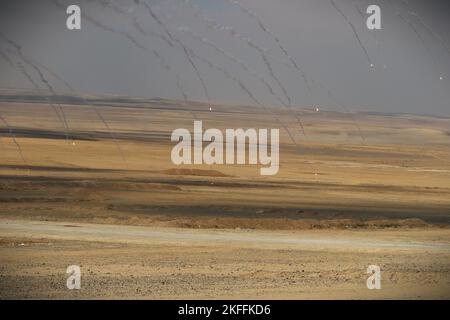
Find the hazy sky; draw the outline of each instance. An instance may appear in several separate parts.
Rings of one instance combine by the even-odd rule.
[[[0,8],[0,32],[22,47],[22,54],[57,74],[80,93],[109,93],[148,97],[165,97],[183,99],[183,91],[188,99],[205,100],[255,104],[255,100],[268,105],[319,106],[326,109],[340,110],[340,104],[353,111],[396,112],[431,114],[450,116],[450,1],[443,0],[333,0],[342,13],[334,8],[331,0],[239,0],[240,4],[252,11],[247,12],[229,0],[147,0],[161,26],[150,14],[141,1],[124,0],[108,1],[72,1],[57,0],[64,8],[71,4],[79,4],[82,12],[82,30],[69,31],[66,27],[67,13],[52,1],[1,0]],[[37,72],[23,62],[14,47],[0,39],[0,50],[10,58],[15,68],[0,55],[0,87],[15,88],[33,88],[32,84],[16,65],[21,63],[39,86],[44,87]],[[382,30],[367,30],[365,9],[371,4],[380,5]],[[69,88],[43,68],[45,77],[58,92],[69,92]],[[362,46],[355,35],[352,26],[356,31]],[[279,40],[280,48],[274,36]]]

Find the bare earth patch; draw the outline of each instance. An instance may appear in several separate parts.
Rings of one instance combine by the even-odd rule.
[[[260,176],[257,165],[174,166],[170,160],[171,147],[170,134],[176,128],[193,126],[190,107],[213,128],[278,128],[272,117],[253,107],[216,105],[211,113],[207,104],[178,104],[174,101],[135,99],[132,104],[110,98],[93,100],[112,129],[115,139],[88,108],[64,101],[73,144],[65,140],[65,134],[48,104],[22,97],[20,101],[1,101],[0,112],[17,131],[15,138],[24,153],[22,160],[9,130],[0,129],[0,298],[130,298],[254,298],[292,299],[327,298],[371,299],[375,298],[450,299],[450,141],[447,135],[450,119],[419,116],[356,114],[354,118],[364,131],[365,143],[361,140],[360,133],[346,114],[296,110],[308,135],[307,140],[290,114],[281,108],[273,110],[292,133],[297,145],[293,144],[286,132],[280,127],[280,172],[275,176]],[[81,265],[83,289],[74,292],[66,289],[66,267],[73,264]],[[382,290],[366,289],[367,266],[371,264],[379,265],[382,272]]]

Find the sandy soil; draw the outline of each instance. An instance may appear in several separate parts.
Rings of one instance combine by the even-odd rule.
[[[0,298],[225,298],[449,298],[450,152],[450,120],[416,115],[347,114],[299,109],[306,136],[287,109],[273,109],[295,137],[296,145],[281,128],[280,172],[275,176],[259,176],[259,166],[174,166],[170,160],[172,130],[183,127],[193,130],[192,110],[202,120],[204,128],[272,128],[280,126],[270,116],[253,107],[214,105],[212,113],[204,103],[187,104],[161,99],[146,100],[111,97],[87,97],[101,113],[113,132],[109,131],[91,108],[70,97],[58,97],[64,108],[69,126],[67,137],[53,110],[37,97],[25,93],[1,94],[0,113],[11,127],[0,127],[0,264]],[[81,264],[83,272],[83,289],[77,293],[65,289],[65,268],[70,264]],[[365,285],[368,264],[379,264],[382,270],[382,290],[368,290]]]
[[[2,258],[0,296],[4,298],[114,298],[147,299],[164,298],[171,299],[224,298],[361,299],[401,298],[410,299],[427,298],[448,299],[450,290],[450,231],[417,229],[390,231],[385,230],[371,231],[294,231],[288,232],[244,230],[202,230],[87,224],[73,224],[36,222],[13,220],[1,220],[0,227],[2,236],[0,250]],[[67,265],[80,265],[82,274],[82,289],[71,291],[65,287]],[[370,290],[366,288],[367,268],[372,263],[381,267],[382,285],[381,290]]]

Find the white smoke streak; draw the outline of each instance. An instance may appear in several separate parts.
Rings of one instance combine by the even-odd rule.
[[[332,5],[335,9],[344,19],[348,24],[352,30],[354,36],[362,50],[369,63],[369,66],[372,67],[373,63],[371,59],[365,46],[364,46],[354,25],[348,18],[344,13],[336,4],[334,0],[330,0],[330,1]]]

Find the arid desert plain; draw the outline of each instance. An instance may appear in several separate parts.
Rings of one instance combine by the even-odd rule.
[[[163,99],[145,99],[116,96],[53,97],[51,107],[46,97],[27,92],[2,90],[0,96],[0,179],[0,298],[87,299],[199,299],[203,298],[306,299],[409,299],[450,299],[450,118],[402,114],[354,113],[338,108],[266,108],[218,103],[186,102]],[[202,120],[204,128],[280,128],[280,169],[276,176],[260,176],[259,165],[174,165],[171,160],[171,132],[179,127],[193,131],[194,116]],[[66,267],[79,264],[81,271],[81,290],[67,290]],[[381,270],[381,289],[369,290],[366,285],[368,265],[378,265]],[[59,106],[64,110],[67,127],[56,116],[62,117]]]

